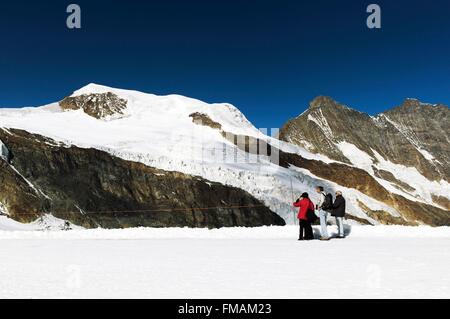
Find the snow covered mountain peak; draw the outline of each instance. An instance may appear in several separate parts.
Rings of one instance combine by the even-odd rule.
[[[110,92],[112,92],[116,90],[118,90],[111,87],[106,86],[97,84],[95,83],[90,83],[72,93],[71,97],[72,97],[89,94],[100,94]]]
[[[221,124],[224,129],[237,134],[248,134],[253,135],[257,134],[257,129],[251,124],[240,110],[234,106],[228,103],[207,103],[200,100],[176,94],[172,94],[163,96],[132,90],[119,89],[93,83],[91,83],[77,90],[70,96],[60,102],[60,106],[65,110],[72,110],[83,109],[85,113],[98,119],[108,119],[133,118],[141,120],[147,120],[147,125],[151,123],[156,126],[156,122],[166,123],[170,122],[175,123],[179,121],[188,122],[192,122],[191,115],[195,113],[201,113],[206,115],[212,120]]]
[[[235,106],[227,103],[209,103],[179,95],[172,95],[162,96],[130,90],[119,89],[91,83],[81,88],[60,102],[38,107],[7,109],[0,109],[0,127],[20,129],[52,138],[59,141],[84,147],[94,147],[99,145],[110,148],[118,148],[124,151],[132,152],[157,153],[164,150],[170,153],[181,145],[197,139],[199,128],[206,142],[218,143],[224,140],[218,131],[212,133],[215,137],[209,136],[212,128],[206,128],[204,132],[193,120],[192,114],[203,114],[213,122],[219,123],[223,130],[231,133],[258,137],[260,133]]]

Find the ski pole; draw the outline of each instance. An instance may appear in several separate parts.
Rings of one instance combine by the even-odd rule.
[[[291,192],[292,202],[294,202],[295,201],[293,189],[292,176],[290,176],[290,180]],[[295,211],[295,207],[294,209],[293,214],[294,225],[296,225]]]

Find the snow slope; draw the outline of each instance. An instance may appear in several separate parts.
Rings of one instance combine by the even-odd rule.
[[[157,168],[201,176],[209,180],[242,188],[261,200],[289,223],[294,223],[294,211],[290,204],[301,193],[305,191],[315,195],[314,189],[316,185],[324,185],[331,193],[340,186],[321,180],[305,171],[285,169],[273,164],[265,157],[249,156],[240,151],[225,139],[218,130],[194,124],[189,115],[196,112],[206,114],[214,121],[220,123],[225,131],[232,133],[258,137],[287,152],[296,153],[306,158],[332,162],[325,156],[314,154],[302,148],[272,138],[254,127],[237,108],[229,104],[208,104],[201,101],[177,95],[159,96],[133,91],[112,88],[94,84],[90,84],[72,94],[73,97],[85,94],[111,92],[128,101],[127,108],[123,115],[100,120],[87,115],[81,110],[63,111],[57,103],[37,108],[11,109],[0,109],[0,128],[18,128],[50,137],[63,144],[103,150],[126,160],[136,161]],[[349,199],[348,210],[351,214],[376,222],[366,216],[357,203],[358,197],[366,206],[376,210],[383,210],[398,216],[397,212],[386,205],[351,189],[346,189],[346,195]],[[364,168],[368,164],[364,161]]]
[[[450,228],[383,226],[370,227],[353,226],[350,236],[343,240],[300,242],[296,241],[297,227],[236,228],[215,230],[195,229],[157,229],[91,230],[48,232],[0,232],[0,298],[248,298],[450,298],[450,276],[448,270],[450,259]],[[314,276],[301,269],[313,269]]]
[[[51,215],[46,215],[31,223],[27,224],[20,223],[11,219],[6,216],[0,216],[0,233],[4,233],[2,232],[13,234],[13,233],[17,234],[17,232],[28,232],[50,230],[63,230],[65,226],[65,221],[57,218]],[[83,228],[73,225],[69,225],[73,229],[81,229]],[[1,203],[0,208],[1,210]]]
[[[431,181],[424,176],[414,167],[407,167],[403,165],[393,163],[382,157],[379,153],[372,149],[375,156],[374,158],[354,145],[345,141],[336,144],[341,151],[350,161],[353,165],[366,171],[370,174],[384,187],[391,192],[399,194],[411,200],[424,202],[435,206],[432,196],[435,195],[444,197],[450,199],[450,183],[444,180],[436,181]],[[416,190],[409,192],[398,188],[394,186],[389,182],[375,176],[373,167],[392,173],[396,179],[405,183],[414,188]]]

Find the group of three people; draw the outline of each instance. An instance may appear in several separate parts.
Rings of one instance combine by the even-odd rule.
[[[320,240],[329,240],[330,238],[327,228],[328,215],[335,216],[338,229],[338,234],[337,238],[345,238],[344,229],[344,222],[346,203],[341,191],[336,191],[336,197],[334,201],[331,194],[325,194],[323,186],[317,186],[316,188],[319,198],[316,204],[313,203],[309,197],[309,193],[303,193],[300,197],[294,204],[294,206],[299,208],[299,212],[297,218],[299,219],[300,231],[299,240],[310,240],[314,239],[312,224],[317,218],[320,218],[321,232]]]

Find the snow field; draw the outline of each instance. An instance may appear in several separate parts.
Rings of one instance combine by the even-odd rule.
[[[151,229],[50,231],[0,231],[0,298],[369,298],[450,298],[450,277],[448,271],[450,259],[450,228],[386,226],[353,226],[349,237],[342,240],[299,242],[297,238],[297,226],[286,227],[230,228],[216,230],[198,229]],[[337,229],[330,227],[334,233]]]

